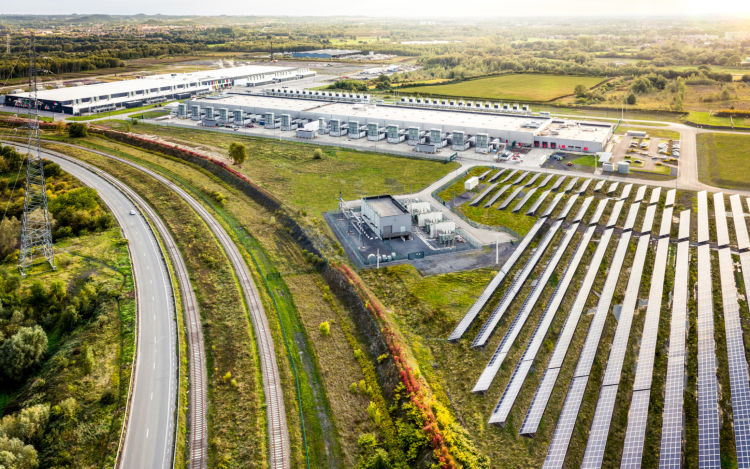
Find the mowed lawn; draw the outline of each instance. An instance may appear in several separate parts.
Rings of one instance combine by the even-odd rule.
[[[450,96],[455,96],[475,98],[489,98],[511,100],[548,101],[573,93],[576,86],[581,83],[588,89],[604,81],[603,77],[583,76],[573,76],[542,74],[508,74],[498,76],[465,81],[451,84],[405,88],[403,93],[427,93]]]
[[[710,133],[697,134],[697,151],[699,167],[699,178],[702,182],[723,188],[734,189],[750,189],[750,179],[748,175],[750,171],[750,135]]]

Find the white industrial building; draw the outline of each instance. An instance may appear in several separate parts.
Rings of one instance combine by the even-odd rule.
[[[235,117],[234,124],[241,125],[253,121],[262,122],[265,127],[292,131],[306,122],[319,121],[319,133],[327,133],[332,136],[378,140],[396,143],[404,141],[422,151],[433,153],[448,145],[454,150],[465,150],[474,145],[477,152],[484,153],[490,145],[519,146],[587,152],[602,152],[613,134],[613,126],[609,124],[584,122],[552,118],[547,115],[532,115],[527,111],[515,114],[483,109],[418,107],[396,104],[372,103],[368,95],[283,89],[274,91],[268,89],[264,95],[229,94],[192,99],[184,108],[186,118],[188,111],[194,120],[201,120],[206,108],[227,110],[226,114]],[[297,126],[284,127],[284,122],[297,122]]]
[[[178,73],[148,76],[140,78],[38,91],[37,96],[40,110],[78,115],[133,107],[175,99],[183,99],[212,92],[237,85],[251,86],[297,79],[315,75],[315,72],[302,68],[248,65],[236,67],[185,73]],[[5,105],[26,108],[30,104],[29,92],[9,93],[5,98]]]

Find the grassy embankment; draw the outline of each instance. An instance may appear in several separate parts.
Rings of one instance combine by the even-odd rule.
[[[746,177],[750,172],[750,160],[747,156],[747,150],[750,146],[750,135],[741,135],[714,133],[703,133],[696,136],[699,176],[699,181],[715,186],[730,189],[746,190],[750,189],[750,180]]]

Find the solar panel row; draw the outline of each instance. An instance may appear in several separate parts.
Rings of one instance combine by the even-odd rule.
[[[580,178],[576,177],[572,179],[568,182],[568,183],[563,190],[563,192],[570,192],[578,181],[579,179]]]
[[[468,204],[471,206],[475,206],[479,204],[492,190],[494,190],[498,183],[493,183],[488,186]]]
[[[553,176],[553,174],[547,174],[546,176],[538,186],[540,188],[542,188],[546,186],[549,182]]]
[[[581,185],[577,190],[577,191],[579,194],[583,194],[587,189],[591,182],[591,179],[585,179]]]
[[[714,193],[714,201],[715,223],[717,235],[717,244],[719,248],[729,245],[729,235],[726,217],[726,211],[723,193]]]
[[[478,178],[480,181],[483,180],[490,174],[491,170],[492,169],[488,169],[479,176],[478,177]]]
[[[530,187],[532,185],[541,177],[542,173],[535,173],[533,177],[528,180],[525,184],[526,187]]]
[[[737,193],[730,197],[730,201],[732,208],[733,220],[735,227],[738,249],[742,251],[750,248],[750,238],[749,238],[743,210],[740,197]],[[750,291],[747,288],[746,291]]]
[[[544,253],[557,232],[562,225],[562,220],[567,214],[578,197],[578,195],[574,195],[569,200],[556,221],[542,239],[522,270],[514,280],[510,287],[506,290],[500,302],[484,324],[473,342],[471,347],[481,347],[485,346],[498,323],[515,297],[518,293],[529,276]]]
[[[640,203],[632,203],[627,220],[620,238],[614,255],[592,320],[582,349],[580,353],[572,384],[567,395],[552,438],[544,465],[545,468],[562,467],[567,450],[583,397],[583,392],[578,392],[578,388],[585,389],[591,369],[595,359],[601,336],[611,304],[632,233],[632,225],[636,218]]]
[[[609,228],[605,229],[601,236],[599,243],[592,257],[591,262],[582,282],[570,311],[561,331],[549,362],[521,427],[520,434],[525,435],[532,435],[536,432],[556,381],[561,366],[570,344],[590,291],[597,276],[603,258],[613,234],[615,222],[618,218],[624,203],[621,199],[614,206],[607,225]]]
[[[549,217],[553,211],[562,199],[564,197],[564,193],[560,192],[559,194],[558,192],[542,214],[541,217]]]
[[[524,189],[523,185],[515,188],[507,198],[499,205],[497,209],[500,210],[505,209],[520,193]]]
[[[624,186],[624,187],[620,197],[622,199],[626,199],[630,195],[633,185],[634,184],[628,184]]]
[[[729,245],[718,250],[721,288],[730,385],[737,464],[739,468],[750,468],[750,379],[745,351],[737,289],[735,282],[732,256]],[[726,234],[726,240],[728,245],[728,231],[723,193],[714,194],[714,204],[717,232]],[[736,231],[746,230],[744,215],[736,226]]]
[[[508,184],[504,186],[498,191],[484,204],[484,208],[487,208],[493,205],[505,192],[513,186],[510,184]],[[496,183],[499,184],[501,183]]]
[[[602,388],[589,435],[583,461],[583,467],[597,468],[601,466],[611,421],[615,400],[627,349],[633,317],[639,295],[644,263],[650,240],[650,234],[656,209],[656,204],[650,204],[647,209],[642,226],[641,232],[646,234],[639,237],[637,247],[633,258],[633,262],[623,301],[602,384]],[[656,287],[653,282],[651,285],[652,293],[658,293],[658,300],[654,298],[654,303],[661,304],[661,286]],[[658,282],[660,279],[651,279]],[[663,270],[661,281],[663,283]]]
[[[517,337],[536,304],[543,290],[557,266],[578,228],[579,222],[571,224],[550,260],[531,291],[522,305],[479,378],[471,392],[483,392],[487,390]],[[588,197],[584,201],[578,214],[582,216],[593,201],[593,197]]]
[[[601,190],[605,183],[605,180],[599,180],[595,186],[594,188],[594,192],[598,192]]]
[[[515,169],[504,175],[503,179],[497,182],[501,183],[504,183],[510,180],[514,175],[518,173],[519,170]]]
[[[597,208],[590,220],[587,228],[578,244],[572,257],[568,264],[545,309],[541,316],[521,359],[517,364],[506,388],[494,409],[489,422],[504,425],[521,388],[535,359],[537,354],[541,347],[548,330],[566,294],[579,265],[594,234],[595,230],[607,203],[607,198],[599,201]]]
[[[518,184],[526,178],[530,173],[526,172],[522,172],[513,182],[514,185]]]
[[[606,192],[608,195],[614,193],[618,186],[619,186],[619,182],[613,182],[608,188]]]
[[[716,372],[717,366],[715,351],[710,249],[708,244],[699,244],[708,240],[708,219],[707,196],[705,190],[697,193],[698,217],[697,278],[697,309],[698,375],[697,380],[698,402],[698,434],[699,466],[704,467],[719,467],[720,461],[718,387]]]
[[[561,185],[566,178],[565,176],[559,176],[551,188],[552,191],[556,191]]]
[[[539,196],[526,213],[526,215],[533,215],[538,209],[551,192],[550,190],[546,190]]]
[[[644,322],[635,376],[621,461],[621,468],[635,468],[640,467],[642,458],[652,378],[663,292],[665,274],[669,249],[669,237],[661,237],[657,243],[647,307]],[[662,213],[661,232],[668,232],[672,222],[673,207],[666,207]]]
[[[647,186],[644,185],[639,187],[636,193],[636,195],[633,201],[634,202],[641,202],[644,198],[647,187]]]
[[[513,207],[512,212],[516,213],[521,210],[522,207],[524,206],[537,190],[536,186],[535,188],[530,188],[521,200]]]
[[[498,180],[502,174],[506,172],[508,170],[503,169],[499,169],[494,175],[489,178],[488,182],[492,183]]]

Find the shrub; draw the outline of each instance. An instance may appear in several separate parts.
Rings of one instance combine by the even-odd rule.
[[[230,381],[232,377],[231,371],[230,373],[229,371],[223,376],[223,380],[225,384],[226,383]]]
[[[350,393],[355,394],[357,393],[358,387],[357,382],[352,382],[349,387],[349,389]]]
[[[319,327],[320,333],[324,336],[329,336],[330,334],[330,323],[327,321],[323,321],[325,322],[320,323]]]
[[[79,138],[86,137],[88,133],[88,128],[86,124],[78,122],[74,122],[67,125],[68,135],[72,138]]]
[[[245,160],[247,156],[246,152],[246,148],[243,144],[236,142],[230,143],[229,151],[229,155],[235,165],[240,166]]]
[[[322,159],[323,157],[323,153],[322,149],[318,148],[316,148],[313,152],[313,159],[318,160]]]

